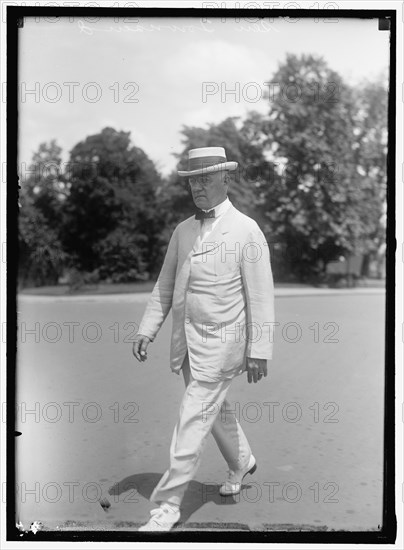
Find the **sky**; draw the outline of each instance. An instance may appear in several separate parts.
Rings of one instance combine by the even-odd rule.
[[[69,151],[79,142],[109,126],[117,130],[130,131],[133,144],[143,149],[164,175],[175,169],[176,160],[173,154],[183,150],[181,129],[184,125],[205,127],[210,123],[217,123],[230,116],[245,116],[249,110],[268,112],[268,100],[262,97],[278,65],[284,61],[287,53],[321,55],[332,69],[340,73],[349,85],[365,79],[373,80],[389,71],[389,32],[378,31],[377,19],[369,20],[352,19],[324,20],[304,19],[293,21],[283,18],[261,21],[212,18],[103,18],[98,21],[79,19],[72,16],[53,21],[28,17],[20,34],[19,58],[19,162],[28,165],[39,144],[55,139],[62,148],[64,161],[68,160]]]

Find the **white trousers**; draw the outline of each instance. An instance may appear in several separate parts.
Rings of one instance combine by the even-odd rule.
[[[246,437],[226,397],[231,381],[227,380],[216,382],[197,381],[192,377],[187,353],[182,366],[182,370],[186,387],[180,408],[179,417],[173,433],[170,449],[170,462],[169,467],[162,477],[152,493],[150,500],[156,503],[169,502],[180,505],[189,482],[193,479],[199,466],[202,452],[211,431],[221,452],[230,469],[234,470],[246,467],[251,455],[251,450]]]

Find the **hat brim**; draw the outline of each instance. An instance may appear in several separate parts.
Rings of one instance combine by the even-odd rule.
[[[214,165],[208,167],[190,171],[178,171],[178,175],[181,177],[194,176],[204,174],[217,172],[222,171],[232,171],[236,170],[238,166],[238,162],[230,161],[232,162],[227,162]]]

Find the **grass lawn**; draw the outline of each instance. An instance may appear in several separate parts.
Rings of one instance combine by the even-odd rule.
[[[121,283],[110,284],[103,283],[88,285],[83,285],[80,289],[71,290],[68,285],[64,284],[20,289],[18,292],[23,295],[33,295],[56,296],[69,295],[73,296],[78,295],[93,295],[116,294],[127,294],[134,293],[151,292],[156,281],[147,281],[145,282]],[[358,282],[358,287],[384,287],[386,283],[384,279],[364,279]],[[275,288],[311,288],[311,285],[296,283],[279,282],[275,280]]]
[[[147,292],[151,292],[156,281],[145,281],[147,282],[129,283],[122,283],[110,284],[104,283],[89,285],[84,285],[80,288],[75,290],[70,290],[67,284],[62,285],[46,286],[20,289],[19,293],[26,295],[47,295],[51,296],[70,295],[107,294],[132,293]]]

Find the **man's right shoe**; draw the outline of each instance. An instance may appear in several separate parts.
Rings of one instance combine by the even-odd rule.
[[[180,517],[180,510],[176,511],[169,505],[162,504],[159,508],[154,509],[150,511],[151,517],[147,523],[138,529],[140,531],[154,531],[161,532],[170,531],[173,526],[179,521]]]
[[[256,471],[257,467],[255,457],[251,454],[248,464],[242,469],[234,471],[230,470],[228,472],[229,476],[227,481],[222,484],[219,490],[219,493],[224,496],[233,495],[240,493],[241,489],[241,483],[244,477],[248,474],[252,474]]]

